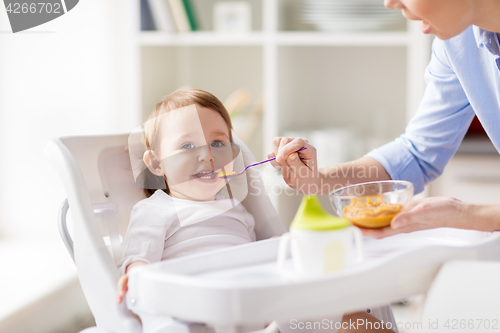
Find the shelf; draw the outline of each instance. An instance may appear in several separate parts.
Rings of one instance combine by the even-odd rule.
[[[422,34],[417,22],[410,21],[392,26],[400,30],[348,32],[331,32],[304,30],[280,30],[280,26],[299,29],[309,27],[301,23],[299,0],[288,1],[274,0],[252,0],[252,10],[256,9],[252,26],[256,29],[247,33],[224,33],[208,30],[183,33],[170,33],[162,31],[136,31],[140,92],[138,97],[142,102],[142,110],[149,110],[156,104],[158,97],[186,84],[212,92],[222,99],[240,87],[245,87],[256,93],[262,93],[263,99],[262,124],[256,133],[254,144],[261,145],[261,150],[252,146],[256,159],[265,158],[264,154],[272,149],[272,140],[285,130],[298,130],[321,126],[351,126],[360,133],[373,127],[370,118],[373,112],[380,112],[390,122],[401,125],[415,113],[425,90],[424,73],[431,55],[431,36]],[[293,211],[300,203],[300,195],[286,185],[281,177],[274,172],[263,173],[266,189],[279,212],[281,219],[287,223],[293,219]],[[215,0],[196,0],[204,7],[205,28],[212,29],[211,8]],[[314,111],[302,120],[297,120],[303,110],[309,110],[308,105],[314,105]],[[385,96],[388,85],[397,93]],[[395,136],[400,130],[393,126],[390,135]],[[333,101],[337,107],[329,107]],[[138,9],[140,1],[135,1]]]
[[[269,42],[281,46],[404,46],[408,45],[409,39],[407,32],[402,31],[400,32],[378,32],[356,33],[332,33],[310,32],[281,32],[274,34],[266,34],[261,32],[257,32],[246,34],[225,34],[210,32],[199,32],[180,34],[171,34],[159,32],[140,32],[140,42],[142,46],[228,46],[237,45],[259,46]]]
[[[404,31],[399,32],[391,32],[339,33],[305,32],[282,32],[277,35],[277,44],[285,46],[406,46],[409,40],[408,33]]]
[[[210,32],[198,32],[178,34],[173,34],[151,31],[153,32],[140,32],[140,42],[142,46],[220,46],[243,45],[253,46],[258,45],[262,45],[264,41],[264,35],[260,32],[245,34],[226,34]]]

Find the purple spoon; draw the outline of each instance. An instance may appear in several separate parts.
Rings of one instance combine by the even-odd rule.
[[[262,164],[276,159],[276,157],[269,159],[256,163],[249,165],[243,170],[237,173],[236,172],[232,173],[228,172],[222,172],[218,174],[218,177],[224,179],[229,179],[237,177],[244,173],[248,168]],[[299,152],[306,149],[308,148],[304,147],[294,152]]]

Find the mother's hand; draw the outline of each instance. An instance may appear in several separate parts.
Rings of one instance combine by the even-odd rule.
[[[390,226],[379,229],[370,229],[360,228],[364,236],[375,238],[382,238],[401,233],[407,233],[415,231],[444,227],[474,229],[468,218],[467,204],[455,198],[447,197],[431,197],[422,199],[416,199],[411,202],[405,210],[394,217]]]
[[[295,189],[304,194],[320,194],[321,190],[320,177],[317,166],[317,162],[316,149],[304,139],[299,138],[277,137],[273,140],[273,150],[268,154],[268,158],[276,157],[275,161],[270,162],[276,168],[280,169],[284,180],[291,188]],[[308,148],[297,153],[296,151],[304,147]]]

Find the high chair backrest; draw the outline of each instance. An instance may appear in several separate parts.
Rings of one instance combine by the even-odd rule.
[[[144,190],[136,185],[131,168],[129,156],[125,149],[128,143],[128,133],[119,135],[64,137],[52,140],[47,146],[46,153],[57,171],[63,182],[72,216],[73,226],[74,258],[83,291],[100,330],[123,333],[141,332],[141,326],[136,318],[125,306],[125,302],[117,304],[116,285],[119,275],[116,265],[121,255],[121,241],[125,236],[132,208],[139,201],[145,198]],[[280,235],[285,232],[277,213],[266,194],[263,182],[257,170],[250,168],[247,172],[248,189],[249,193],[242,203],[255,219],[255,231],[258,240]],[[256,161],[248,148],[238,137],[234,136],[235,143],[240,145],[244,163],[248,165]]]
[[[126,172],[131,162],[127,162],[128,156],[124,149],[127,144],[128,135],[65,137],[53,140],[46,146],[46,153],[63,182],[71,212],[73,227],[73,244],[74,258],[81,286],[99,329],[108,332],[140,333],[142,329],[139,320],[126,308],[125,303],[117,304],[116,287],[119,275],[115,262],[109,252],[103,238],[110,235],[104,221],[112,219],[116,222],[115,226],[123,237],[128,223],[128,216],[134,204],[144,198],[143,190],[136,186],[130,171]],[[106,219],[102,213],[105,209],[98,216],[93,212],[96,204],[98,208],[115,207],[115,211]],[[108,171],[115,170],[116,176]]]

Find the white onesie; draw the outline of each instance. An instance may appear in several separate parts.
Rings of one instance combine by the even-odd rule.
[[[122,260],[117,264],[124,275],[127,266],[134,261],[143,261],[150,263],[203,252],[252,242],[256,240],[254,229],[255,224],[253,216],[240,204],[218,194],[215,201],[195,201],[173,198],[161,190],[157,190],[152,196],[137,203],[132,210],[129,224],[124,242],[124,250]]]
[[[157,190],[152,196],[137,203],[133,208],[124,242],[123,256],[118,265],[121,273],[124,274],[127,266],[136,261],[144,261],[148,263],[152,263],[183,256],[252,242],[256,240],[254,229],[255,223],[253,217],[242,205],[236,201],[217,194],[214,201],[195,201],[173,198],[161,190]],[[143,332],[154,333],[177,331],[183,323],[169,317],[152,315],[147,313],[137,313],[141,317]]]
[[[175,198],[171,197],[161,190],[157,190],[152,196],[137,203],[132,210],[129,224],[125,238],[123,256],[118,265],[120,270],[123,275],[127,266],[135,261],[144,261],[148,263],[152,263],[183,256],[252,242],[257,239],[254,231],[255,223],[253,216],[239,203],[220,194],[216,194],[216,201],[193,201]],[[155,333],[176,331],[177,327],[184,324],[172,318],[145,313],[140,313],[144,333]],[[278,326],[283,333],[294,333],[313,332],[313,330],[291,330],[288,322],[278,323]],[[379,313],[372,313],[379,319],[394,321],[390,307],[383,307],[379,310],[388,310],[389,314]],[[342,316],[335,316],[334,322],[341,320]],[[324,332],[333,333],[338,330],[323,330]]]

